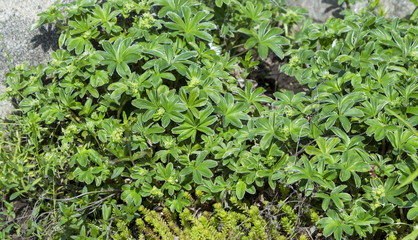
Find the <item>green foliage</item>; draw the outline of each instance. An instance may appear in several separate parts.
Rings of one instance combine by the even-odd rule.
[[[213,2],[181,1],[106,1],[99,5],[97,0],[79,0],[68,4],[57,4],[42,14],[34,28],[47,23],[56,23],[60,29],[59,50],[53,53],[50,63],[33,67],[20,65],[7,75],[7,98],[13,97],[20,113],[10,117],[11,122],[18,124],[5,139],[2,155],[3,166],[2,185],[5,190],[1,196],[11,201],[25,197],[40,207],[34,214],[30,232],[45,237],[66,238],[78,235],[74,230],[81,224],[107,224],[110,216],[98,223],[86,220],[95,218],[90,210],[111,205],[117,217],[133,218],[125,209],[144,205],[165,204],[173,211],[182,212],[184,208],[193,204],[184,196],[191,190],[201,186],[204,190],[205,201],[235,196],[241,199],[248,193],[255,194],[255,184],[252,179],[254,163],[241,163],[237,156],[240,150],[250,153],[250,145],[237,132],[255,116],[261,119],[269,108],[263,105],[273,100],[263,95],[264,90],[247,83],[245,92],[237,87],[237,80],[231,72],[240,70],[244,64],[247,74],[255,65],[251,58],[266,58],[270,50],[282,57],[289,40],[282,36],[278,21],[270,22],[268,17],[281,15],[283,10],[272,4],[232,1]],[[265,172],[256,179],[257,186],[261,187],[268,178],[273,186],[273,177]],[[226,18],[222,13],[224,3],[234,17]],[[220,154],[226,144],[235,146],[236,150]],[[43,224],[48,221],[59,222],[52,228]],[[84,229],[80,237],[90,233],[89,227]],[[234,45],[245,45],[246,49],[237,49]],[[253,34],[252,29],[257,26],[261,30]],[[255,158],[263,158],[264,153],[258,153]],[[234,57],[246,53],[245,59]],[[9,145],[7,141],[16,142],[17,146]],[[264,169],[260,164],[257,171]],[[44,214],[51,211],[55,214]]]
[[[275,216],[285,213],[296,217],[296,215],[290,206],[282,202],[277,204],[267,203],[261,207],[253,206],[250,207],[246,204],[239,201],[235,198],[230,198],[234,209],[227,210],[218,203],[213,205],[213,211],[193,212],[187,208],[176,214],[165,208],[160,211],[151,210],[142,206],[139,208],[140,218],[135,218],[135,229],[138,229],[139,236],[134,235],[133,230],[129,230],[126,222],[118,222],[112,234],[112,239],[173,239],[175,238],[184,239],[281,239],[287,235],[280,235],[281,226],[268,224],[268,218],[261,216],[261,212],[265,212],[271,207],[278,206],[282,206],[283,209],[277,211]],[[292,232],[286,230],[290,236],[294,233]],[[305,239],[304,235],[300,235],[300,239]],[[282,220],[286,223],[289,220]]]
[[[144,237],[170,239],[181,234],[192,237],[197,233],[206,234],[208,239],[242,233],[242,239],[267,239],[271,229],[276,229],[278,239],[300,235],[300,239],[307,239],[299,227],[315,223],[325,236],[337,239],[401,237],[412,238],[417,235],[412,226],[417,223],[418,161],[417,105],[418,29],[413,19],[385,19],[364,11],[359,14],[347,12],[344,19],[330,19],[324,24],[314,24],[307,18],[296,33],[294,25],[303,20],[304,11],[285,7],[276,1],[265,1],[107,0],[78,0],[69,4],[56,4],[43,14],[34,27],[53,22],[60,27],[59,48],[47,64],[33,67],[22,64],[6,75],[7,92],[2,98],[12,98],[17,108],[16,114],[9,117],[0,141],[0,181],[2,204],[1,236],[17,234],[45,239],[103,239],[114,233],[115,239],[131,239],[134,226]],[[248,78],[254,67],[277,59],[282,62],[280,70],[296,79],[310,90],[298,93],[282,90],[269,95]],[[33,207],[31,216],[26,218],[27,229],[20,228],[12,207],[21,200]],[[263,212],[255,205],[248,206],[242,202],[259,203],[258,198],[273,198],[267,192],[278,193],[283,202]],[[267,213],[279,213],[282,217],[269,219],[279,223],[281,227],[266,229],[267,221],[260,216]],[[215,202],[214,213],[195,217],[191,210],[210,206]],[[165,218],[150,209],[166,205]],[[225,211],[227,203],[242,212]],[[172,220],[178,212],[181,228]],[[263,85],[262,78],[255,81]]]
[[[276,28],[269,28],[269,22],[263,21],[257,31],[253,29],[250,30],[246,29],[241,29],[240,31],[246,34],[252,36],[245,42],[244,47],[247,48],[251,48],[257,45],[258,53],[261,59],[265,60],[268,54],[268,50],[271,49],[275,54],[281,58],[283,58],[284,54],[279,45],[285,45],[289,44],[289,40],[279,35],[283,32]]]
[[[338,138],[317,138],[316,143],[317,147],[307,146],[304,151],[311,156],[311,163],[304,161],[306,179],[309,175],[306,171],[312,168],[312,162],[317,163],[316,171],[325,173],[325,179],[332,179],[355,185],[356,189],[340,184],[326,193],[318,192],[315,196],[323,199],[321,205],[327,216],[317,223],[324,229],[324,236],[333,235],[336,239],[356,235],[363,237],[373,235],[373,226],[381,226],[383,231],[391,232],[395,229],[390,225],[403,220],[407,224],[413,223],[395,214],[402,212],[405,207],[409,209],[409,220],[412,220],[414,209],[410,197],[416,196],[416,170],[417,136],[416,132],[417,118],[413,110],[417,104],[417,96],[414,89],[418,86],[416,48],[417,27],[410,22],[398,19],[389,20],[364,13],[361,15],[349,14],[343,19],[330,19],[323,25],[315,24],[305,25],[295,41],[299,47],[292,51],[292,57],[289,63],[282,66],[282,70],[295,77],[312,89],[310,98],[314,99],[315,116],[311,120],[320,130],[319,135],[333,135]],[[369,171],[369,178],[361,173]],[[321,45],[321,50],[315,50],[317,45]],[[326,210],[334,203],[333,210]],[[302,169],[297,168],[298,172],[304,173]],[[337,213],[336,209],[346,209]],[[389,224],[383,228],[383,222]]]

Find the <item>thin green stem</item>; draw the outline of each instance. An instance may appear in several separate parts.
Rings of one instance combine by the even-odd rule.
[[[405,119],[401,116],[397,114],[392,110],[388,108],[385,108],[386,111],[389,112],[389,113],[397,118],[407,127],[414,133],[414,135],[418,137],[418,131]]]

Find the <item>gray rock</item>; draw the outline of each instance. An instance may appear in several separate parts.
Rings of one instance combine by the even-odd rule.
[[[402,18],[406,17],[412,13],[416,7],[411,1],[407,0],[381,0],[381,4],[385,13],[387,17],[397,17]]]
[[[288,4],[291,6],[301,7],[307,9],[309,13],[309,17],[311,17],[314,21],[319,22],[324,22],[330,17],[341,17],[340,13],[343,9],[343,7],[337,4],[338,0],[287,0]]]

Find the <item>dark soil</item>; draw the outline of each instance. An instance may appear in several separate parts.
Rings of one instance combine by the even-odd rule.
[[[257,66],[254,69],[251,73],[248,78],[256,81],[259,87],[263,87],[266,91],[266,95],[272,96],[274,92],[282,91],[282,89],[292,91],[297,93],[298,92],[308,91],[309,89],[305,86],[301,85],[294,77],[286,75],[286,74],[280,71],[280,66],[285,63],[286,60],[281,60],[276,56],[274,54],[270,54],[268,58]]]

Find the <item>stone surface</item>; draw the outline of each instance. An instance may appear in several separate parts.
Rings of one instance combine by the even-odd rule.
[[[382,8],[383,6],[384,11],[388,17],[398,17],[402,18],[412,14],[416,6],[411,2],[408,0],[381,0]]]
[[[342,16],[338,13],[343,9],[343,7],[337,4],[338,0],[287,0],[288,4],[291,6],[295,6],[304,8],[308,10],[309,11],[309,15],[314,21],[319,22],[323,22],[330,17],[340,17]]]

